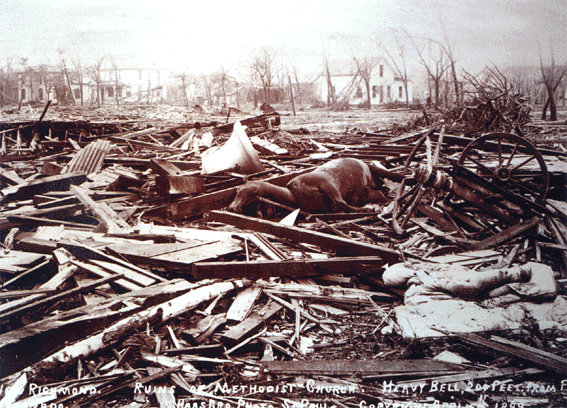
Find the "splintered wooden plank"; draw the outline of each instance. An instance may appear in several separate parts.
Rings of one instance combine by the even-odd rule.
[[[117,265],[116,263],[93,259],[90,262],[114,273],[119,273],[124,275],[125,279],[129,280],[132,282],[136,283],[137,286],[142,287],[146,287],[154,284],[158,280],[155,278],[141,273],[137,270],[120,265]]]
[[[89,196],[89,190],[76,186],[71,186],[70,189],[86,208],[90,210],[97,219],[106,225],[108,233],[130,232],[133,228],[120,217],[106,204],[101,202],[97,203]]]
[[[169,382],[165,380],[159,380],[154,383],[157,391],[155,393],[156,398],[160,408],[166,408],[173,407],[177,406],[177,402],[174,394],[172,390]],[[153,367],[147,367],[148,374],[153,375],[159,373],[160,369]]]
[[[165,279],[149,271],[139,267],[115,256],[109,255],[94,247],[83,244],[74,240],[72,241],[61,241],[60,245],[76,255],[79,259],[100,260],[117,264],[151,278],[161,282],[165,281]]]
[[[261,292],[261,287],[255,286],[251,286],[239,292],[234,299],[226,315],[227,320],[237,321],[241,321],[247,317],[251,310],[254,304],[258,298]]]
[[[425,259],[440,263],[445,263],[456,264],[465,266],[474,265],[486,262],[490,260],[495,260],[502,255],[500,252],[492,250],[481,250],[477,251],[470,251],[453,254],[429,257]]]
[[[23,185],[11,186],[1,191],[5,196],[2,201],[24,200],[33,198],[34,195],[38,194],[42,194],[49,191],[64,191],[69,189],[70,185],[78,185],[86,181],[87,179],[86,175],[69,173],[61,175],[51,176],[35,180]]]
[[[212,220],[225,223],[240,228],[252,230],[271,234],[278,237],[316,245],[323,248],[345,253],[356,256],[380,256],[385,261],[390,263],[399,261],[400,255],[397,251],[384,247],[370,244],[332,235],[297,227],[290,227],[274,222],[222,211],[211,211],[209,216]]]
[[[491,336],[491,339],[499,343],[513,347],[523,351],[531,355],[536,355],[546,359],[550,360],[557,363],[563,368],[565,373],[567,373],[567,358],[562,357],[519,342],[507,339],[497,336]]]
[[[18,185],[19,184],[27,184],[26,180],[21,178],[14,170],[7,170],[3,168],[0,168],[0,180],[5,180],[9,183]]]
[[[533,218],[526,220],[520,222],[511,227],[504,230],[492,236],[470,246],[470,250],[479,250],[488,248],[502,243],[521,234],[539,224],[543,219],[539,217],[533,217]]]
[[[242,341],[246,337],[255,334],[268,320],[276,315],[283,307],[283,306],[275,302],[270,301],[261,309],[253,313],[246,319],[231,328],[221,336],[221,340],[226,344],[230,346],[237,344]]]
[[[461,366],[449,363],[434,360],[422,359],[417,360],[321,360],[299,361],[279,361],[263,362],[265,368],[271,373],[283,375],[291,374],[296,375],[350,375],[354,374],[363,375],[369,375],[373,376],[387,374],[424,373],[444,373],[448,371],[463,370]]]
[[[141,243],[113,244],[108,245],[108,248],[113,251],[124,255],[128,255],[144,257],[153,257],[176,253],[189,249],[209,244],[211,241],[188,240],[188,242],[170,243],[155,244],[149,245]]]
[[[119,271],[115,271],[116,264],[110,264],[112,272],[106,270],[99,266],[89,263],[72,260],[71,263],[86,271],[96,276],[102,277],[109,277],[113,275]],[[149,284],[143,285],[134,282],[140,282],[136,281],[133,282],[126,279],[119,279],[115,281],[115,284],[120,286],[125,289],[131,291],[140,289],[145,286]],[[147,279],[151,279],[138,274],[137,277],[142,277]],[[95,263],[100,261],[93,260],[92,262]],[[156,281],[155,280],[151,280],[150,284]],[[134,272],[130,270],[129,273]],[[133,278],[130,276],[130,280]]]
[[[43,218],[39,217],[27,216],[12,215],[7,217],[6,217],[8,221],[17,225],[38,226],[57,226],[62,225],[67,227],[86,228],[92,229],[95,226],[88,224],[84,224],[73,222],[65,221],[58,219]]]
[[[125,257],[136,263],[149,264],[155,266],[185,268],[189,268],[193,263],[198,262],[205,261],[232,254],[242,251],[238,241],[231,239],[212,242],[199,242],[167,244],[139,245],[109,245],[108,249]]]
[[[49,304],[52,304],[65,298],[69,298],[77,294],[89,291],[96,287],[120,278],[123,275],[114,275],[109,277],[100,279],[97,280],[84,286],[68,290],[36,301],[32,303],[21,306],[15,309],[10,310],[0,315],[0,321],[3,320],[18,317],[34,309],[40,308]]]
[[[66,280],[76,272],[77,267],[67,262],[65,263],[61,263],[58,267],[58,272],[49,280],[38,287],[37,289],[55,290]],[[31,295],[24,298],[14,300],[0,305],[0,315],[8,310],[16,309],[46,296],[42,294],[37,294],[35,295]],[[55,256],[65,252],[63,249],[58,249],[53,252]]]
[[[29,268],[33,267],[37,265],[46,259],[46,256],[43,254],[11,250],[0,257],[0,272],[15,273],[20,273],[25,271]]]
[[[210,337],[219,326],[223,325],[227,321],[226,314],[222,313],[223,314],[213,315],[207,316],[199,320],[191,327],[183,332],[188,341],[195,345],[200,344],[205,340]]]
[[[222,278],[226,279],[238,277],[263,278],[282,276],[288,277],[307,276],[313,276],[338,273],[343,274],[356,274],[366,272],[369,265],[380,266],[384,264],[384,260],[380,257],[369,257],[350,257],[323,259],[309,259],[278,261],[223,262],[202,262],[193,264],[193,275],[195,279],[216,278]]]
[[[443,217],[442,212],[435,208],[431,206],[423,204],[419,204],[417,207],[418,210],[431,219],[441,227],[448,232],[457,231],[456,227],[449,221]]]
[[[455,334],[459,339],[464,342],[472,345],[478,348],[478,346],[489,349],[498,354],[505,354],[521,360],[530,362],[540,367],[563,375],[567,375],[567,360],[558,356],[552,355],[540,350],[535,351],[528,346],[515,342],[508,342],[505,344],[499,340],[498,342],[493,340],[487,339],[479,335],[469,333],[467,334]]]

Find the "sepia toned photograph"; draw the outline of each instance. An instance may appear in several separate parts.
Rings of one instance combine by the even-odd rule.
[[[567,404],[567,4],[560,0],[335,0],[291,1],[0,0],[0,408],[564,408]]]

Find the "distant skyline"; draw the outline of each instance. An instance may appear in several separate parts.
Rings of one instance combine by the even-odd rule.
[[[567,58],[567,0],[480,0],[450,1],[400,0],[298,1],[278,2],[256,1],[192,1],[78,0],[1,0],[0,5],[0,51],[3,56],[0,65],[5,65],[7,58],[28,58],[29,65],[59,63],[58,50],[63,50],[63,56],[67,61],[80,59],[85,66],[104,54],[120,67],[169,68],[173,70],[189,69],[193,74],[210,73],[222,66],[235,72],[251,51],[267,44],[292,55],[304,77],[312,76],[320,65],[324,46],[332,58],[349,58],[348,47],[361,56],[382,54],[374,39],[379,38],[393,53],[398,52],[392,41],[392,29],[404,29],[412,35],[443,40],[442,21],[453,46],[459,69],[477,72],[485,66],[538,65],[538,41],[545,59],[549,59],[549,43],[553,44],[557,63],[565,62]],[[407,44],[406,52],[411,59],[413,54]]]

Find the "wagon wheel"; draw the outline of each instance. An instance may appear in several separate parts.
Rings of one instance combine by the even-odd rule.
[[[480,137],[468,144],[462,152],[458,163],[464,167],[474,172],[483,178],[511,192],[535,201],[545,198],[549,185],[549,174],[544,159],[535,146],[522,137],[513,134],[503,133],[492,133]]]

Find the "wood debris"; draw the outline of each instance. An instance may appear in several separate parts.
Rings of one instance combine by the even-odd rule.
[[[567,399],[566,367],[567,347],[567,253],[566,152],[529,142],[527,137],[497,132],[474,138],[452,131],[441,122],[398,135],[374,129],[345,132],[306,131],[276,112],[255,116],[235,112],[230,121],[203,115],[193,122],[180,119],[158,121],[130,112],[119,117],[81,112],[80,120],[63,108],[51,108],[62,120],[0,122],[4,151],[0,158],[0,217],[2,246],[0,260],[0,407],[75,406],[225,408],[247,406],[324,407],[435,406],[561,406]],[[522,318],[511,327],[483,324],[506,308],[483,299],[444,299],[447,310],[432,301],[422,308],[404,303],[405,288],[389,286],[381,276],[388,267],[404,262],[420,262],[481,272],[492,269],[505,271],[535,262],[549,266],[556,290],[539,299],[522,297],[521,285],[535,284],[536,276],[509,286],[519,300],[505,313]],[[360,159],[370,167],[376,187],[387,202],[367,204],[361,212],[313,214],[262,197],[239,214],[227,211],[239,185],[259,180],[280,186],[330,160],[348,157]],[[238,130],[259,158],[252,172],[239,164],[219,171],[200,171],[207,150],[224,146]],[[452,308],[477,307],[467,319],[478,320],[469,333],[439,320]]]

